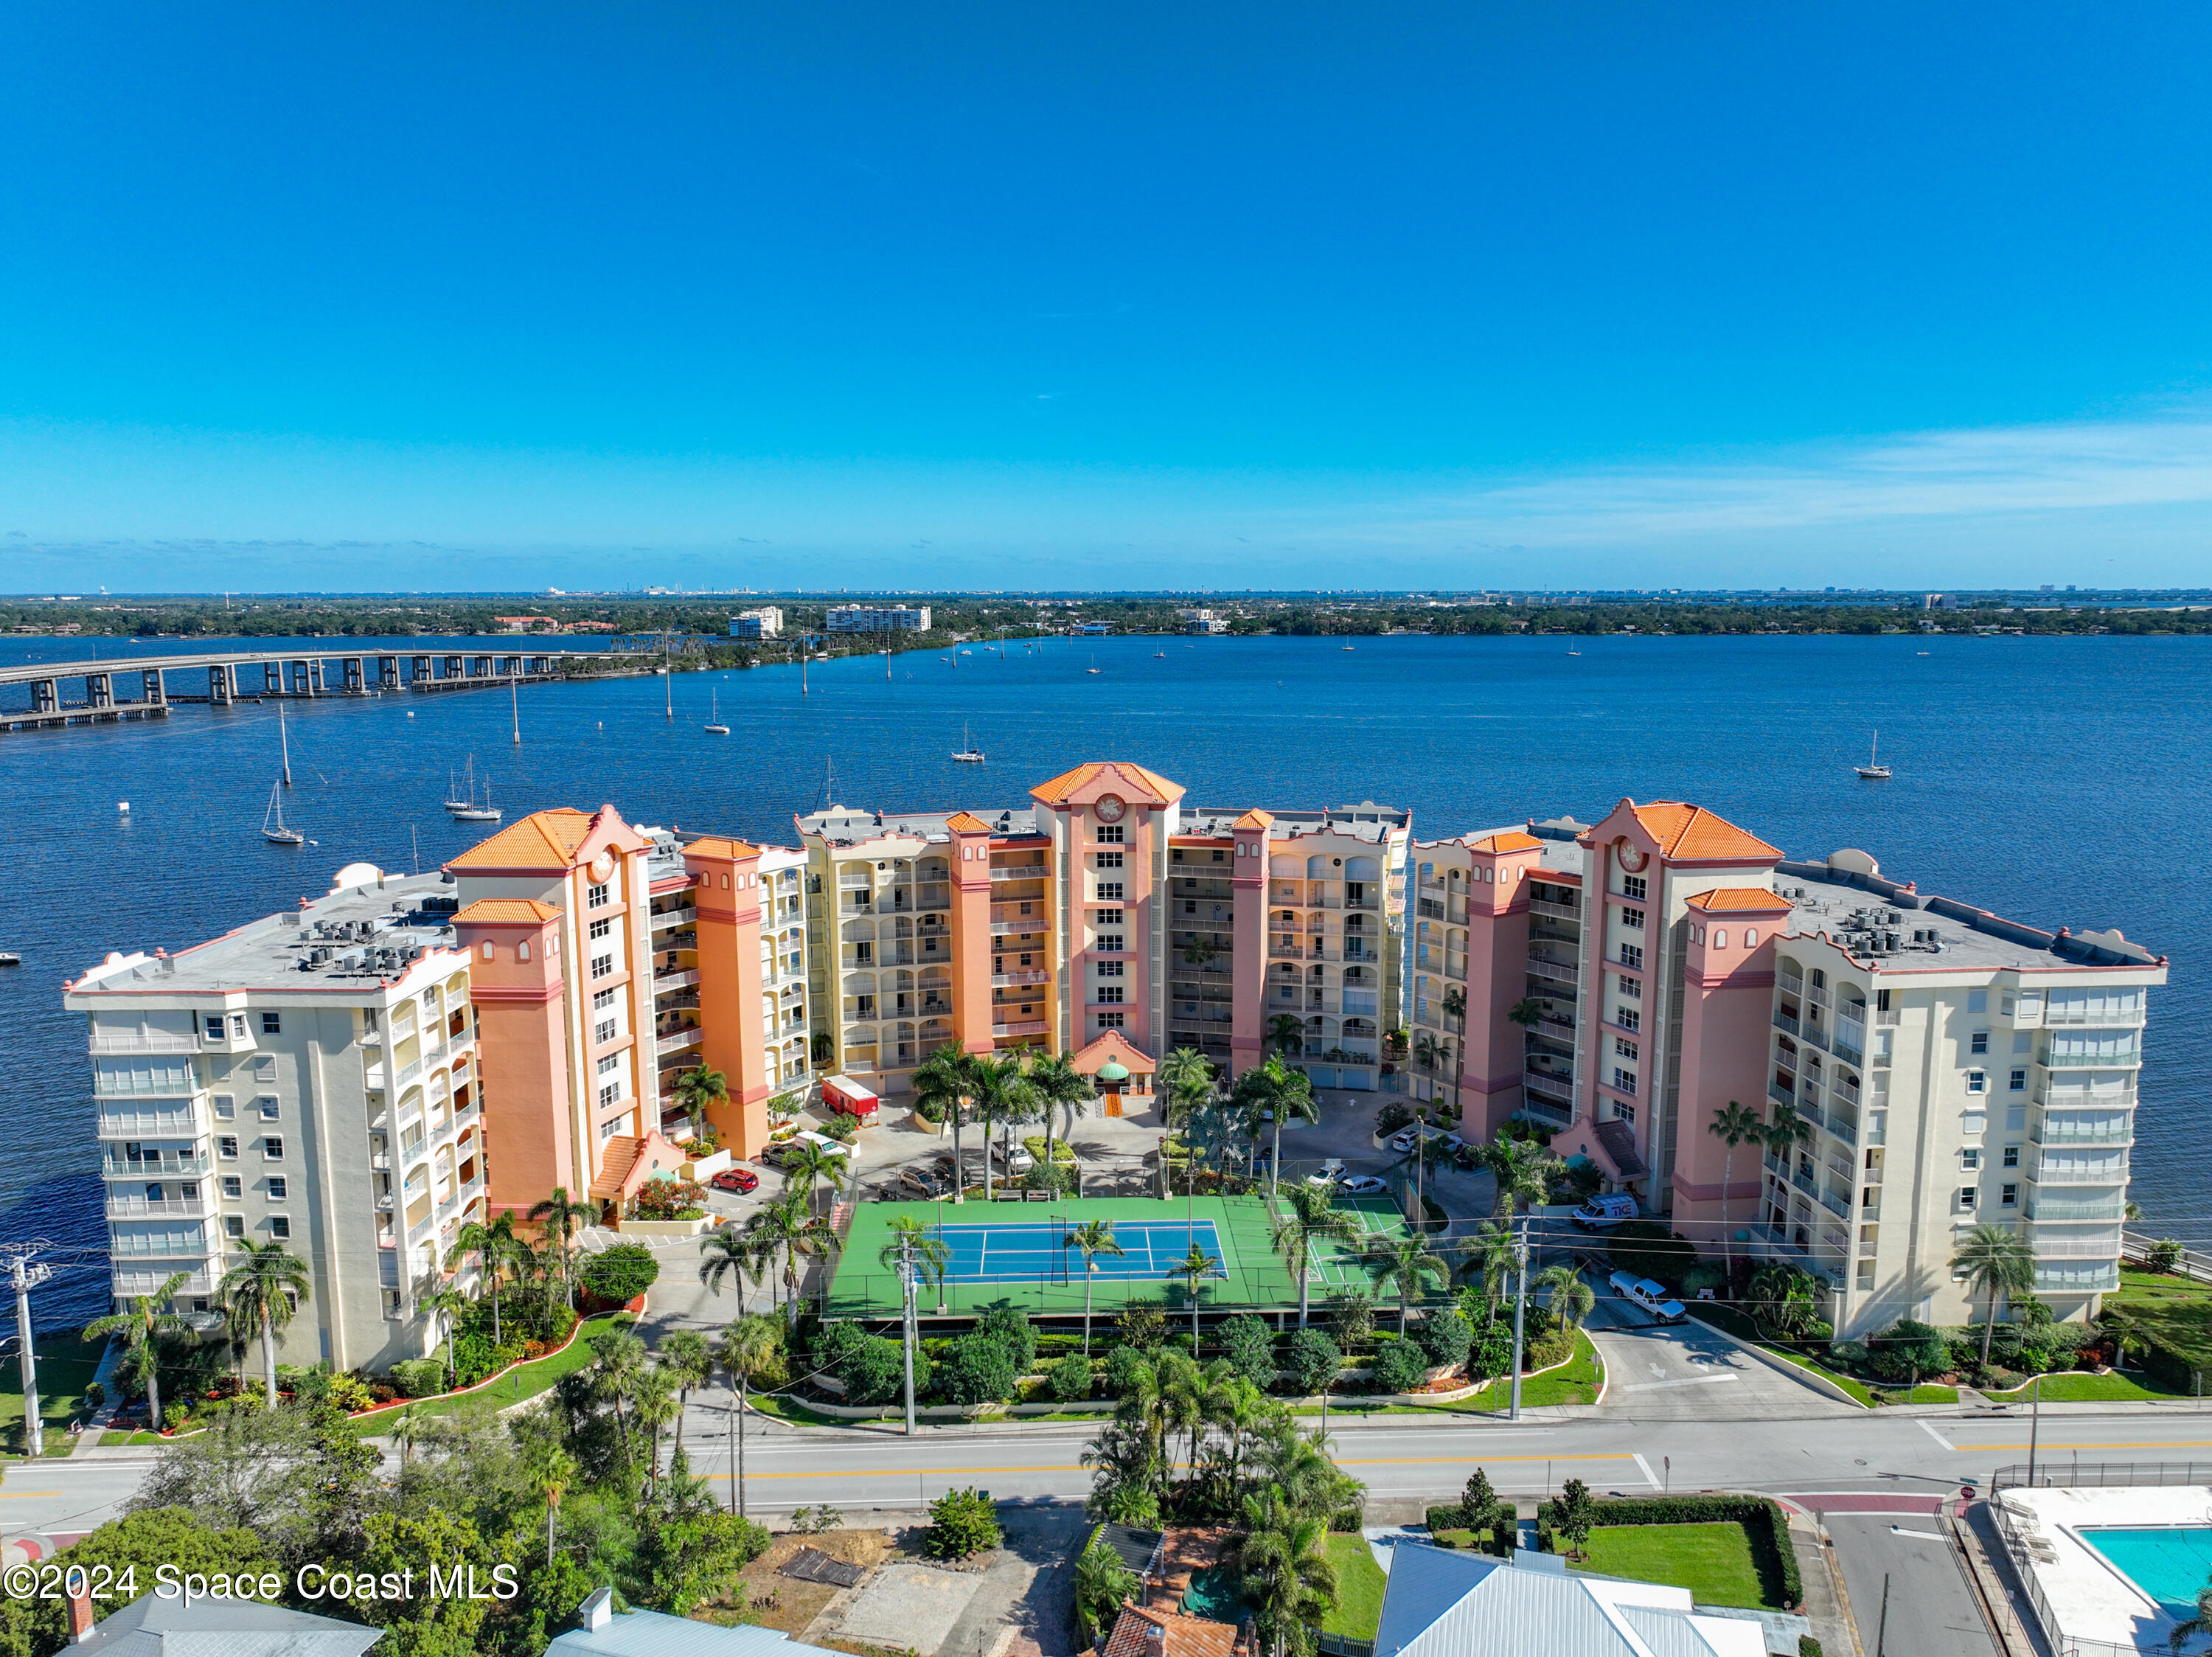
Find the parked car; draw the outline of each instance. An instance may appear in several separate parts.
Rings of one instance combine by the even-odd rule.
[[[1605,1230],[1638,1217],[1639,1211],[1637,1199],[1631,1194],[1624,1192],[1595,1196],[1575,1209],[1570,1218],[1577,1228],[1586,1231]]]
[[[748,1194],[757,1190],[760,1183],[759,1175],[749,1167],[733,1167],[714,1174],[708,1182],[713,1188],[739,1194]]]
[[[1345,1177],[1346,1165],[1343,1159],[1332,1157],[1325,1161],[1318,1172],[1307,1177],[1307,1184],[1325,1186],[1335,1184]]]
[[[1390,1149],[1401,1154],[1410,1154],[1414,1148],[1417,1139],[1413,1130],[1408,1129],[1395,1136],[1388,1142]]]
[[[1679,1322],[1686,1317],[1686,1308],[1663,1285],[1650,1278],[1637,1278],[1626,1271],[1616,1271],[1610,1276],[1609,1285],[1620,1297],[1664,1323]]]
[[[1358,1196],[1382,1194],[1388,1191],[1387,1182],[1380,1177],[1367,1175],[1348,1177],[1339,1182],[1338,1190],[1343,1194]]]
[[[993,1161],[1014,1174],[1025,1173],[1036,1166],[1036,1158],[1021,1144],[1008,1145],[1002,1141],[994,1143],[990,1150]]]
[[[933,1172],[912,1167],[902,1169],[898,1176],[898,1185],[927,1198],[934,1198],[944,1190],[944,1181]]]

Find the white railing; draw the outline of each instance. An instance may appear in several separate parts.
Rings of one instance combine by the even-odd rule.
[[[142,1271],[116,1271],[112,1275],[111,1293],[118,1299],[149,1295],[160,1290],[167,1283],[169,1274]],[[175,1292],[183,1295],[211,1295],[217,1292],[219,1280],[212,1274],[204,1271],[188,1275]]]
[[[157,1217],[208,1218],[215,1212],[215,1199],[211,1192],[200,1197],[152,1199],[141,1196],[108,1195],[105,1212],[109,1218],[151,1218]]]
[[[188,1054],[198,1051],[200,1045],[198,1035],[143,1031],[129,1034],[94,1035],[89,1039],[88,1051],[93,1054]]]
[[[209,1130],[209,1120],[204,1105],[196,1100],[181,1110],[161,1112],[134,1112],[101,1111],[97,1119],[96,1136],[104,1139],[191,1139],[204,1136]]]

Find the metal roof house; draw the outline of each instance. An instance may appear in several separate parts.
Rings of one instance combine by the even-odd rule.
[[[602,1587],[586,1599],[580,1608],[583,1626],[550,1641],[546,1657],[842,1657],[838,1654],[795,1642],[780,1631],[757,1626],[726,1627],[643,1610],[618,1614],[612,1610],[611,1590]]]
[[[1767,1645],[1760,1623],[1696,1612],[1688,1590],[1523,1565],[1421,1544],[1401,1543],[1394,1548],[1373,1657],[1766,1657]]]

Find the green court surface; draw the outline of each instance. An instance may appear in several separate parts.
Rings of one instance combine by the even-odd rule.
[[[1008,1299],[1024,1311],[1047,1315],[1080,1314],[1086,1289],[1082,1252],[1060,1242],[1069,1230],[1097,1220],[1113,1221],[1129,1252],[1121,1258],[1101,1254],[1090,1283],[1092,1308],[1109,1314],[1132,1297],[1160,1300],[1185,1307],[1182,1284],[1166,1271],[1195,1242],[1221,1264],[1200,1288],[1200,1305],[1208,1311],[1274,1310],[1297,1304],[1297,1286],[1290,1269],[1270,1245],[1271,1218],[1265,1197],[1079,1198],[1055,1203],[866,1203],[857,1205],[829,1288],[826,1311],[830,1319],[897,1316],[902,1299],[896,1268],[883,1262],[894,1217],[920,1217],[943,1238],[949,1260],[942,1291],[925,1287],[919,1300],[922,1315],[970,1313],[987,1303]],[[1310,1295],[1316,1303],[1342,1288],[1370,1284],[1356,1257],[1370,1237],[1402,1234],[1407,1229],[1395,1201],[1380,1197],[1340,1198],[1338,1207],[1358,1220],[1363,1238],[1347,1245],[1328,1240],[1316,1246],[1309,1276]]]

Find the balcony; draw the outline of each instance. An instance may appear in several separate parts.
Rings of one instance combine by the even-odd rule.
[[[2028,1172],[2028,1179],[2039,1187],[2078,1186],[2108,1187],[2124,1185],[2130,1179],[2130,1169],[2124,1155],[2116,1155],[2112,1158],[2072,1164],[2063,1160],[2054,1163],[2049,1156],[2039,1158],[2036,1166]]]
[[[1581,912],[1577,905],[1531,899],[1528,904],[1530,913],[1580,923]]]
[[[1441,901],[1425,897],[1417,899],[1416,911],[1419,917],[1442,920],[1444,917],[1444,906]]]
[[[2037,1293],[2098,1293],[2116,1290],[2120,1287],[2120,1269],[2117,1259],[2105,1266],[2049,1266],[2038,1262],[2034,1285]]]
[[[204,1152],[149,1153],[133,1160],[112,1155],[102,1159],[101,1177],[111,1179],[140,1179],[200,1175],[209,1173],[212,1164],[210,1154]]]
[[[993,1024],[992,1030],[993,1038],[1001,1039],[1034,1036],[1045,1034],[1048,1021],[1039,1019],[1002,1024]]]
[[[1564,1105],[1571,1105],[1573,1099],[1572,1083],[1569,1079],[1543,1072],[1532,1070],[1524,1074],[1523,1081],[1524,1091],[1531,1096],[1553,1100]]]
[[[1044,861],[1024,864],[992,865],[988,876],[993,882],[1044,879],[1049,874],[1049,864]]]
[[[103,1139],[198,1139],[210,1132],[208,1109],[204,1099],[173,1100],[168,1108],[157,1111],[115,1109],[103,1106],[97,1118],[97,1137]]]
[[[1820,1194],[1820,1202],[1825,1208],[1840,1217],[1848,1218],[1851,1212],[1850,1199],[1847,1194],[1838,1192],[1832,1189],[1826,1189]]]
[[[699,1044],[703,1039],[703,1032],[696,1026],[658,1037],[655,1043],[655,1051],[658,1056],[665,1056]]]
[[[179,1197],[149,1198],[143,1195],[130,1195],[111,1191],[105,1204],[106,1217],[115,1219],[179,1218],[204,1220],[213,1217],[216,1209],[216,1199],[211,1183],[203,1187],[202,1195],[191,1198]]]
[[[655,972],[653,978],[653,987],[656,993],[698,984],[702,976],[696,968],[678,969],[663,968]]]
[[[111,1293],[117,1300],[151,1295],[164,1288],[170,1274],[163,1271],[117,1270],[112,1275]],[[210,1296],[218,1292],[219,1280],[216,1273],[204,1270],[189,1274],[175,1292],[181,1296]]]
[[[157,1032],[92,1035],[88,1042],[88,1052],[93,1055],[188,1054],[200,1051],[200,1042],[196,1035]]]
[[[2123,1194],[2100,1199],[2069,1199],[2046,1197],[2032,1183],[2026,1195],[2024,1211],[2027,1217],[2042,1221],[2108,1221],[2124,1219],[2126,1202]]]
[[[1847,1024],[1839,1024],[1837,1027],[1832,1051],[1837,1057],[1844,1062],[1863,1066],[1864,1062],[1863,1030]]]
[[[1531,955],[1526,961],[1526,970],[1529,976],[1572,987],[1578,984],[1578,970],[1575,964],[1549,959]]]
[[[1801,1025],[1798,1018],[1778,1009],[1772,1015],[1772,1023],[1774,1026],[1794,1037],[1801,1034]]]
[[[1024,969],[1018,971],[992,975],[990,983],[994,988],[1044,984],[1049,980],[1050,974],[1042,969]]]
[[[1778,973],[1777,981],[1778,987],[1785,993],[1802,997],[1804,991],[1804,981],[1802,976],[1784,971]]]
[[[651,917],[650,929],[655,934],[688,923],[696,923],[696,911],[694,907],[684,906],[653,912]]]
[[[2030,1141],[2038,1145],[2126,1148],[2134,1142],[2131,1120],[2074,1123],[2054,1121],[2046,1117],[2031,1130]]]
[[[1038,916],[1009,920],[994,920],[989,923],[989,933],[994,936],[1029,935],[1044,935],[1050,929],[1049,917]]]
[[[1784,1088],[1777,1083],[1770,1081],[1767,1088],[1771,1101],[1787,1107],[1795,1108],[1797,1104],[1796,1094],[1791,1090]]]

